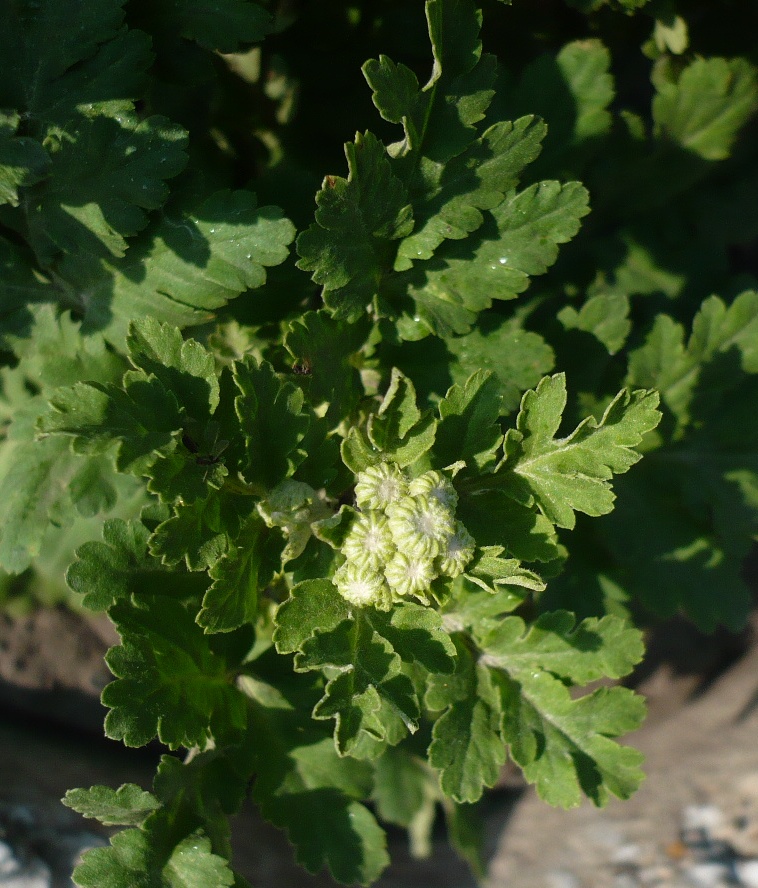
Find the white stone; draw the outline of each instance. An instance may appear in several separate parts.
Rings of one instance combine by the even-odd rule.
[[[735,865],[735,869],[742,884],[748,888],[758,888],[758,860],[749,860],[745,861],[738,861]]]

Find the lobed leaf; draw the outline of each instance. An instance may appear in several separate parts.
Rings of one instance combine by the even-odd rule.
[[[658,131],[678,145],[707,160],[721,160],[729,156],[734,142],[743,126],[758,109],[758,77],[755,67],[745,59],[701,58],[695,60],[684,69],[676,80],[661,78],[657,84],[658,90],[652,105],[653,117]]]
[[[571,699],[565,684],[545,671],[512,669],[507,677],[501,676],[498,682],[502,699],[502,729],[513,759],[522,769],[528,781],[536,784],[538,795],[548,803],[567,808],[579,805],[584,794],[597,806],[604,806],[611,794],[623,799],[629,797],[638,787],[644,776],[640,768],[642,754],[631,748],[621,746],[611,739],[638,728],[644,716],[644,701],[627,688],[600,688],[576,700]]]
[[[230,681],[230,666],[225,657],[214,651],[191,613],[174,598],[154,595],[142,599],[139,608],[123,600],[111,607],[109,615],[118,628],[123,643],[107,652],[106,660],[116,679],[103,691],[102,702],[110,709],[105,722],[106,735],[130,746],[144,745],[155,736],[170,748],[205,746],[211,736],[218,740],[243,728],[245,720],[245,700]]]
[[[506,467],[517,476],[516,484],[536,500],[548,519],[562,527],[572,528],[575,522],[575,510],[597,516],[611,511],[614,499],[610,483],[613,474],[624,473],[641,458],[635,449],[646,433],[655,428],[661,417],[656,408],[659,400],[656,394],[644,391],[620,392],[606,410],[601,420],[585,419],[567,438],[555,438],[566,403],[565,376],[559,374],[542,381],[535,390],[524,395],[515,430],[509,430],[505,439]]]
[[[89,818],[93,818],[107,826],[139,826],[152,813],[160,807],[160,801],[151,793],[145,791],[135,784],[127,783],[115,790],[109,787],[99,785],[86,789],[74,789],[67,791],[62,801],[64,805]]]

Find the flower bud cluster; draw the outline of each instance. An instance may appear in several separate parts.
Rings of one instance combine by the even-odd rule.
[[[361,511],[355,520],[341,550],[346,560],[334,575],[334,582],[343,597],[357,606],[372,605],[380,609],[389,609],[394,602],[411,596],[428,605],[428,593],[432,582],[440,576],[453,578],[461,574],[474,555],[475,541],[455,515],[458,497],[451,481],[440,472],[431,471],[411,480],[394,464],[383,463],[359,472],[355,489],[356,502]]]

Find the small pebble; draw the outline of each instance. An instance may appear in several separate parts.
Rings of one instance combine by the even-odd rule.
[[[735,870],[740,881],[745,888],[758,888],[758,860],[749,860],[745,861],[738,861],[735,865]]]
[[[578,878],[573,874],[564,870],[555,870],[547,874],[547,888],[581,888],[581,884]]]
[[[691,884],[697,888],[727,888],[730,884],[734,884],[731,878],[731,868],[721,863],[709,862],[693,863],[685,869],[685,873]]]
[[[0,875],[0,888],[52,888],[52,874],[49,868],[39,860],[34,860],[12,873]]]
[[[710,804],[702,804],[700,805],[689,805],[685,807],[682,820],[683,829],[689,831],[704,830],[712,833],[718,830],[723,824],[724,820],[724,816],[722,812],[717,806]]]

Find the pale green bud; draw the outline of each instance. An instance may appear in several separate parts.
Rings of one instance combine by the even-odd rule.
[[[456,523],[455,533],[449,539],[446,546],[442,549],[436,563],[440,574],[453,578],[459,576],[474,556],[476,543],[474,539],[460,521]]]
[[[429,471],[409,482],[409,490],[410,496],[427,496],[437,500],[450,511],[454,513],[458,500],[458,496],[453,485],[449,479],[438,471]]]
[[[432,559],[411,555],[398,551],[386,567],[384,574],[394,594],[401,597],[412,595],[427,603],[428,599],[426,595],[430,585],[437,576]]]
[[[333,578],[333,582],[342,596],[352,604],[359,607],[372,606],[382,610],[388,610],[391,605],[391,594],[384,577],[378,572],[348,561],[337,570]]]
[[[401,499],[407,494],[407,481],[401,472],[395,465],[387,463],[381,463],[375,466],[371,466],[358,474],[355,489],[356,502],[359,507],[366,509],[384,510],[388,505]]]
[[[396,547],[385,516],[375,511],[369,511],[357,517],[342,547],[342,552],[348,561],[373,570],[380,570],[391,558],[395,551]]]
[[[389,528],[396,545],[401,551],[429,558],[433,558],[439,554],[446,540],[454,533],[455,527],[453,514],[436,499],[423,496],[413,498],[408,497],[388,507],[387,512]]]

